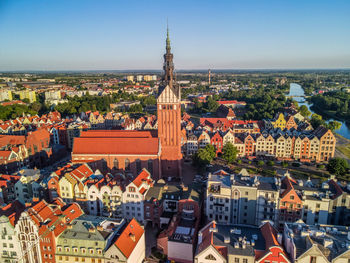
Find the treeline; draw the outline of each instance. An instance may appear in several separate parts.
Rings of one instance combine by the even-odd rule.
[[[83,112],[90,111],[98,111],[104,113],[110,111],[110,104],[115,103],[122,101],[140,101],[140,105],[134,105],[130,107],[129,112],[143,112],[143,108],[149,105],[156,105],[156,100],[154,96],[139,97],[135,95],[122,92],[118,92],[111,95],[101,96],[92,96],[88,94],[84,96],[80,97],[76,96],[68,98],[68,102],[59,104],[55,106],[55,110],[59,111],[63,116],[67,116]]]
[[[33,102],[35,103],[27,104],[17,104],[6,106],[1,106],[0,104],[0,119],[5,121],[10,119],[14,119],[21,116],[30,114],[31,115],[42,114],[48,112],[48,110],[45,105],[42,105],[42,104],[38,102]]]
[[[350,106],[349,108],[350,100],[350,94],[342,91],[333,91],[322,94],[316,95],[310,99],[313,104],[316,111],[322,113],[331,117],[334,117],[345,120],[350,120]]]
[[[260,87],[247,91],[243,90],[237,91],[231,91],[224,95],[224,98],[230,100],[236,100],[243,101],[247,102],[246,111],[244,114],[243,118],[247,120],[254,119],[254,120],[271,119],[279,112],[282,110],[286,103],[286,98],[284,94],[283,89],[276,89]]]

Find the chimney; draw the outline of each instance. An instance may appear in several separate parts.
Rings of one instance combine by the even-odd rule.
[[[90,227],[89,230],[90,233],[94,233],[95,232],[95,228],[94,227]]]
[[[131,240],[135,242],[136,240],[136,238],[134,234],[133,233],[129,233],[129,236]]]
[[[72,229],[72,224],[67,224],[66,227],[67,225],[67,229]]]
[[[332,248],[333,246],[333,240],[331,239],[323,239],[323,243],[324,247],[328,248]]]
[[[104,231],[104,228],[102,226],[98,225],[97,228],[98,231]]]

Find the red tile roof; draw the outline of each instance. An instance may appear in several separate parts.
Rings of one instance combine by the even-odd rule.
[[[268,222],[267,222],[261,227],[261,231],[263,236],[265,240],[265,244],[266,250],[273,246],[280,246],[280,245],[277,240],[277,230]]]
[[[24,211],[25,207],[17,200],[5,206],[0,208],[0,216],[1,216],[5,215],[9,220],[12,226],[14,226],[23,211]]]
[[[75,138],[72,154],[125,154],[138,155],[143,154],[154,155],[158,155],[159,151],[159,138],[116,138],[112,137],[108,138],[81,138]]]
[[[134,179],[133,183],[134,183],[136,187],[140,187],[142,183],[146,181],[147,182],[149,182],[149,178],[151,177],[150,173],[145,169],[143,169],[138,176]]]
[[[138,131],[130,130],[132,131],[122,130],[111,130],[113,131],[107,130],[88,130],[90,131],[85,131],[81,132],[80,138],[131,138],[150,138],[157,137],[157,135],[152,131]]]
[[[126,258],[130,258],[129,257],[138,243],[140,239],[144,233],[144,230],[138,222],[134,219],[133,218],[123,231],[114,244],[116,245]]]

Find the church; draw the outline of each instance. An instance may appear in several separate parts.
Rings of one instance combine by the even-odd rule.
[[[154,179],[158,179],[164,177],[180,177],[182,157],[181,148],[181,90],[175,79],[174,70],[173,55],[171,49],[169,34],[169,30],[167,30],[166,47],[166,52],[164,55],[164,74],[158,91],[157,106],[158,131],[136,131],[114,130],[91,130],[82,132],[80,138],[75,138],[72,153],[72,163],[90,163],[97,166],[102,169],[113,169],[133,172],[135,174],[145,168],[151,173]]]

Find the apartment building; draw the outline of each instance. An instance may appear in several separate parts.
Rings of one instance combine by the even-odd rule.
[[[129,219],[136,218],[140,223],[144,223],[144,201],[148,190],[152,187],[154,182],[151,178],[151,174],[145,169],[143,169],[134,180],[127,185],[123,194],[123,212],[124,218]]]

